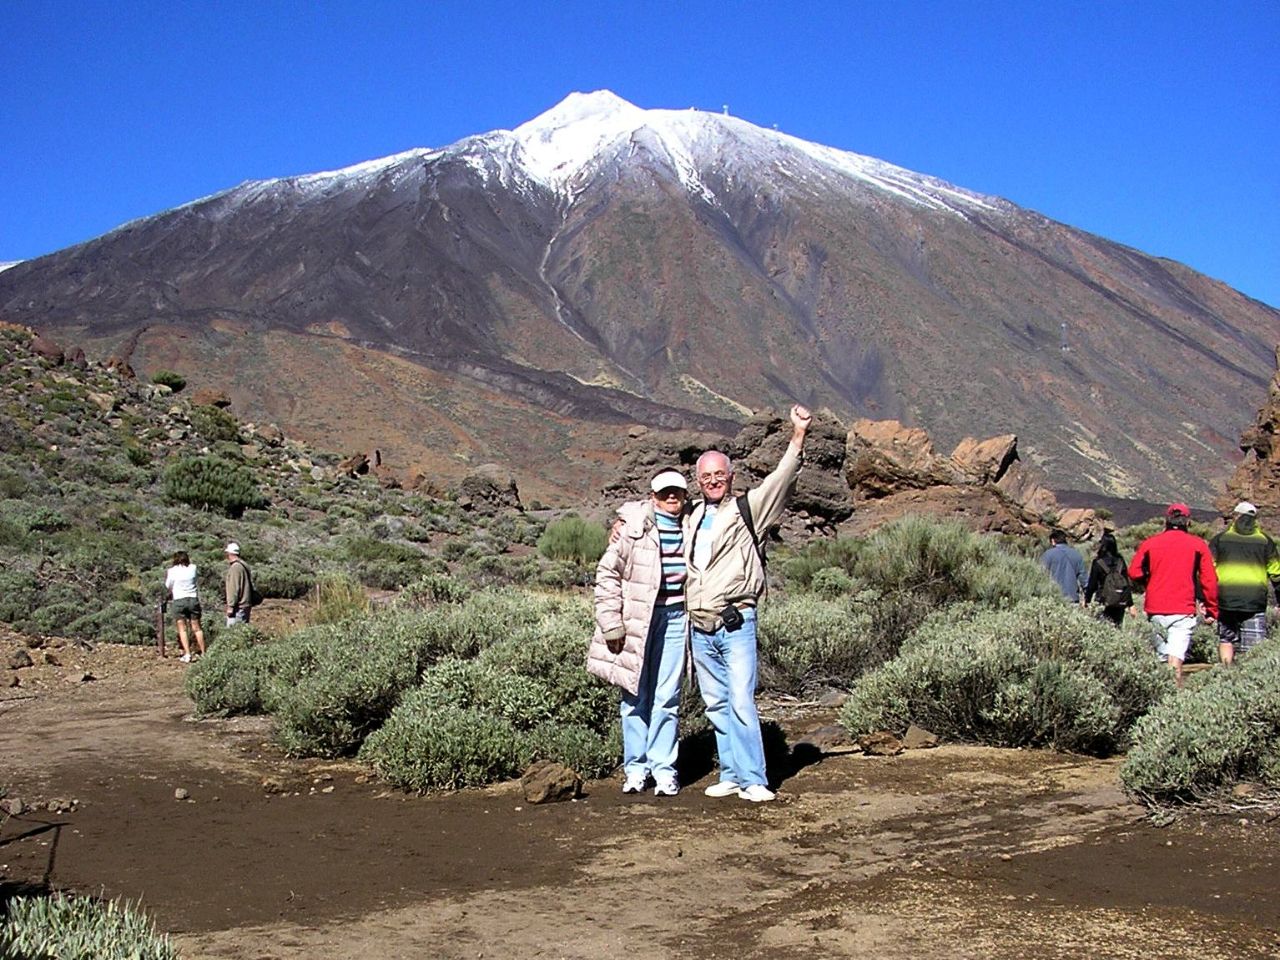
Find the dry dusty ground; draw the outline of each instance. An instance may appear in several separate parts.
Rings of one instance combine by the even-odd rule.
[[[1280,957],[1280,824],[1255,816],[1187,816],[1158,829],[1117,790],[1114,763],[1044,752],[948,747],[890,758],[834,757],[794,772],[773,805],[706,799],[696,787],[671,800],[621,797],[616,782],[593,783],[586,799],[534,808],[513,787],[422,799],[387,790],[356,765],[286,762],[268,744],[268,727],[259,719],[195,721],[181,689],[183,665],[138,648],[102,647],[92,653],[67,646],[18,673],[23,685],[0,690],[0,785],[29,804],[56,798],[79,801],[70,813],[26,812],[0,824],[0,881],[4,892],[51,887],[141,899],[187,958],[598,958],[905,958]],[[822,720],[778,707],[765,709],[793,733]],[[5,666],[19,639],[0,636],[0,682],[14,675]],[[97,679],[74,683],[87,668]]]

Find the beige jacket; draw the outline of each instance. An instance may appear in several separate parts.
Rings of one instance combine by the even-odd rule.
[[[685,554],[689,564],[686,585],[686,608],[693,627],[710,633],[721,627],[720,612],[731,602],[741,606],[755,606],[765,591],[766,583],[763,562],[738,509],[736,498],[727,495],[718,506],[709,531],[698,530],[706,509],[706,502],[696,504],[686,525]],[[801,468],[801,450],[791,443],[775,469],[747,494],[755,528],[760,536],[782,517],[792,483]],[[697,570],[693,563],[695,539],[709,535],[712,539],[711,552],[705,568]]]
[[[652,506],[647,500],[625,503],[617,512],[624,523],[620,536],[607,548],[597,567],[594,608],[597,628],[589,646],[587,662],[587,671],[636,695],[644,662],[647,637],[662,578],[661,549]],[[609,651],[606,640],[624,638],[624,648],[616,655]]]

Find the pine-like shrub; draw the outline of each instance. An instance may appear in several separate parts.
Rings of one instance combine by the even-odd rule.
[[[1133,744],[1119,773],[1125,789],[1138,800],[1149,804],[1187,802],[1205,798],[1244,780],[1280,789],[1280,638],[1273,636],[1239,659],[1233,668],[1211,670],[1203,684],[1165,700],[1137,722],[1133,732]]]
[[[883,730],[902,732],[912,721],[950,739],[1004,746],[1041,746],[1104,755],[1125,747],[1134,721],[1173,690],[1169,671],[1152,656],[1149,645],[1130,632],[1116,630],[1056,598],[1028,600],[1004,610],[985,609],[975,604],[957,605],[934,614],[904,643],[898,657],[857,681],[842,711],[842,721],[854,735]]]
[[[548,524],[537,540],[537,548],[540,554],[548,559],[570,561],[582,567],[595,565],[603,554],[607,544],[607,532],[601,525],[589,522],[574,514],[569,514]]]
[[[217,457],[187,457],[178,460],[166,469],[164,475],[165,494],[170,500],[199,508],[219,511],[232,518],[239,518],[246,509],[267,507],[268,502],[259,489],[251,472],[246,468]]]
[[[153,922],[136,906],[117,900],[104,902],[85,897],[58,893],[47,897],[14,896],[4,906],[4,915],[0,922],[0,957],[27,960],[62,960],[66,958],[83,958],[95,960],[177,960],[177,953],[166,935],[157,933]]]

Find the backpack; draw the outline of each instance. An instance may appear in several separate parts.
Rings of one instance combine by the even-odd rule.
[[[745,493],[736,498],[740,514],[755,547],[761,563],[762,569],[767,569],[767,558],[765,545],[757,534],[748,498]]]
[[[250,608],[255,607],[263,603],[265,598],[256,588],[250,568],[242,561],[238,561],[243,568],[248,582],[248,594],[247,603]]]
[[[1132,586],[1122,561],[1116,559],[1107,569],[1098,592],[1098,598],[1104,607],[1128,606],[1132,604]]]

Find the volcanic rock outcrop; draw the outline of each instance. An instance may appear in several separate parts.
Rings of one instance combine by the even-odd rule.
[[[1277,371],[1270,381],[1267,395],[1255,423],[1242,434],[1239,445],[1245,455],[1227,486],[1228,495],[1219,505],[1228,511],[1238,500],[1248,500],[1269,514],[1273,523],[1280,518],[1280,344],[1276,350]]]

